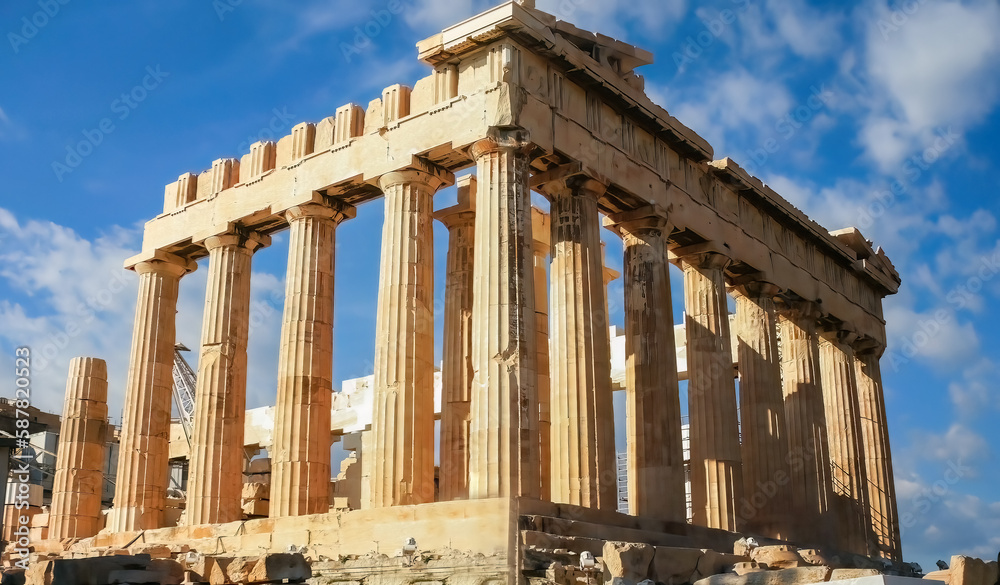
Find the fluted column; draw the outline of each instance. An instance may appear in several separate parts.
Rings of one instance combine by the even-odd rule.
[[[109,529],[115,532],[128,532],[162,527],[169,473],[168,462],[175,335],[175,321],[180,277],[198,267],[195,263],[171,254],[159,252],[154,259],[136,264],[133,269],[139,274],[138,295],[125,396],[114,504],[108,523]]]
[[[247,348],[249,323],[251,258],[254,251],[270,242],[268,237],[250,233],[211,236],[204,242],[209,254],[209,269],[195,400],[195,421],[192,442],[186,511],[188,525],[225,523],[240,520],[242,516],[241,498],[244,463],[244,425],[246,405]]]
[[[552,322],[550,355],[551,471],[551,496],[553,501],[608,510],[616,510],[614,431],[610,375],[610,350],[604,288],[604,273],[598,200],[607,187],[582,175],[545,183],[540,189],[550,197],[552,259],[550,270],[550,286]]]
[[[536,346],[537,389],[539,409],[538,433],[539,437],[540,483],[540,499],[551,502],[551,434],[549,336],[548,280],[547,269],[551,252],[550,235],[550,216],[537,208],[531,207],[534,262]]]
[[[868,481],[868,491],[870,511],[870,529],[880,553],[894,560],[902,560],[899,523],[884,396],[879,361],[883,346],[868,338],[856,344],[856,358],[855,362],[863,443],[863,455]]]
[[[736,312],[736,333],[738,345],[739,395],[740,401],[744,497],[740,503],[739,513],[747,532],[775,538],[787,539],[791,536],[790,526],[793,517],[788,504],[790,498],[788,446],[781,378],[781,366],[778,350],[777,315],[773,298],[779,291],[778,287],[766,282],[753,282],[735,288]]]
[[[779,328],[785,417],[788,440],[790,477],[790,507],[795,517],[794,541],[802,544],[834,545],[831,534],[834,529],[829,511],[832,494],[831,472],[820,371],[819,347],[816,323],[819,313],[817,305],[809,301],[795,300],[782,303],[779,307]]]
[[[108,426],[107,387],[107,370],[105,360],[79,357],[71,360],[60,431],[50,515],[48,539],[53,540],[93,537],[102,528],[101,503],[103,488],[106,438]]]
[[[428,166],[383,174],[379,181],[385,200],[377,318],[374,384],[374,414],[372,424],[374,448],[371,484],[374,507],[418,504],[434,501],[434,300],[433,197],[438,189],[454,180],[450,173]]]
[[[540,491],[536,351],[535,301],[529,179],[528,138],[525,130],[493,128],[490,137],[474,144],[470,152],[476,161],[479,184],[474,262],[473,343],[473,382],[470,455],[470,498],[482,498],[517,496],[538,497]]]
[[[724,271],[730,260],[726,255],[713,252],[691,254],[677,253],[682,259],[685,278],[687,353],[689,376],[690,457],[693,524],[734,531],[739,529],[737,507],[742,497],[743,489],[737,406]]]
[[[310,204],[291,208],[285,213],[290,229],[285,298],[279,357],[273,446],[269,449],[272,465],[272,475],[269,514],[274,517],[327,513],[329,506],[331,428],[336,228],[342,221],[355,216],[355,208],[333,200],[330,205]]]
[[[626,354],[626,427],[628,462],[628,490],[629,512],[634,515],[681,523],[686,522],[685,479],[678,380],[672,299],[667,248],[670,227],[666,212],[658,207],[648,207],[609,217],[609,222],[622,237],[624,244],[624,299]]]
[[[468,498],[469,433],[472,377],[471,352],[472,348],[473,266],[475,215],[476,177],[469,175],[458,180],[458,204],[436,212],[435,217],[449,229],[444,317],[439,488],[441,502]]]
[[[838,545],[840,549],[862,554],[868,554],[868,521],[867,483],[861,443],[862,433],[858,405],[857,382],[854,361],[854,352],[850,345],[856,338],[856,334],[843,330],[834,329],[821,332],[820,349],[821,374],[832,472],[833,499],[831,508],[838,530]]]

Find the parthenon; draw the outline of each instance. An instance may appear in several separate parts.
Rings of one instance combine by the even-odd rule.
[[[433,70],[412,86],[389,86],[366,107],[347,103],[322,121],[301,123],[277,142],[257,142],[238,158],[219,159],[201,174],[186,173],[165,188],[163,212],[146,224],[141,252],[127,261],[139,283],[113,507],[104,520],[61,525],[59,553],[131,547],[135,542],[182,545],[202,554],[288,552],[289,545],[306,546],[351,580],[362,581],[348,559],[396,548],[412,537],[422,551],[455,551],[468,556],[467,568],[436,572],[433,579],[459,583],[463,571],[493,582],[570,581],[552,573],[552,562],[618,541],[729,553],[740,537],[901,563],[902,554],[879,359],[887,344],[881,301],[899,290],[900,278],[887,256],[853,227],[829,232],[729,158],[716,159],[711,145],[647,97],[637,68],[654,63],[649,52],[555,18],[526,0],[502,4],[417,43],[419,59]],[[359,449],[364,462],[357,509],[335,508],[331,496],[334,330],[336,229],[376,199],[384,202],[371,417]],[[268,517],[246,519],[243,507],[250,282],[253,255],[286,229],[290,241],[281,332],[273,413]],[[179,289],[205,257],[208,276],[183,522],[167,520],[175,325]],[[610,325],[601,230],[607,228],[623,241],[624,375],[628,515],[618,512]],[[443,316],[434,314],[434,220],[449,231]],[[435,320],[444,320],[439,437],[435,437]],[[683,271],[683,299],[672,299],[671,265]],[[458,192],[456,205],[435,205],[435,193],[450,186]],[[92,396],[89,379],[77,372],[77,394]],[[675,353],[684,345],[687,371],[679,374]],[[689,450],[682,439],[682,411],[689,417]],[[532,206],[532,192],[549,201],[548,212]],[[693,582],[694,568],[674,583]]]

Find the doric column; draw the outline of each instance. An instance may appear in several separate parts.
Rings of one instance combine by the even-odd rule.
[[[275,413],[274,442],[269,452],[273,464],[269,515],[276,517],[326,513],[329,507],[332,390],[335,263],[335,236],[337,225],[356,214],[354,207],[332,200],[329,205],[309,204],[291,208],[284,214],[290,228],[285,300],[279,352],[277,394]]]
[[[472,374],[471,355],[472,351],[473,267],[475,217],[476,177],[469,175],[458,180],[458,204],[434,213],[436,218],[449,229],[444,312],[439,490],[441,502],[468,498],[469,435]]]
[[[550,358],[551,468],[551,501],[609,510],[616,510],[616,469],[610,371],[610,349],[604,287],[604,273],[598,200],[607,187],[582,175],[547,182],[539,188],[550,198],[552,260],[550,270],[550,288],[552,321]]]
[[[170,254],[159,252],[154,259],[136,264],[133,269],[139,274],[139,285],[121,432],[114,506],[107,525],[113,532],[128,532],[162,527],[169,473],[168,462],[175,336],[175,321],[180,277],[198,267],[196,263]]]
[[[738,344],[739,397],[740,401],[744,497],[740,503],[739,511],[745,531],[774,538],[790,538],[790,524],[793,517],[789,505],[789,481],[788,444],[781,379],[781,366],[778,350],[777,319],[774,297],[780,289],[768,282],[752,282],[733,288],[736,304],[736,333]]]
[[[537,208],[531,207],[534,262],[536,347],[537,390],[539,407],[538,433],[539,437],[540,480],[541,500],[551,501],[551,434],[549,336],[548,280],[547,269],[551,252],[550,235],[550,216]]]
[[[374,389],[372,495],[374,507],[418,504],[434,501],[434,288],[433,196],[440,187],[454,181],[451,173],[429,165],[384,174],[379,181],[385,201],[377,317]]]
[[[254,251],[270,243],[267,236],[244,232],[210,237],[204,242],[209,254],[209,269],[195,400],[195,421],[192,442],[186,511],[188,525],[213,524],[237,521],[242,518],[241,498],[244,463],[244,426],[246,402],[247,348],[249,323],[251,258]]]
[[[79,357],[71,360],[60,431],[50,515],[48,539],[57,541],[72,538],[87,538],[96,535],[103,526],[101,511],[108,409],[107,404],[107,370],[105,360]]]
[[[478,199],[474,261],[473,344],[473,382],[470,455],[470,498],[483,498],[517,496],[538,497],[540,491],[536,351],[535,301],[529,179],[528,138],[525,130],[493,128],[489,137],[474,144],[470,151],[477,163]]]
[[[689,376],[690,458],[693,524],[733,531],[739,530],[737,507],[742,498],[743,488],[737,406],[724,271],[730,260],[727,256],[714,252],[686,254],[680,249],[677,254],[682,260],[685,277],[685,291],[687,354]]]
[[[868,480],[868,492],[870,511],[870,529],[881,554],[893,560],[902,560],[900,533],[885,404],[879,361],[883,346],[870,338],[865,338],[855,344],[856,352],[855,366],[858,385],[859,411],[861,421],[863,450],[862,457],[864,461]]]
[[[820,354],[821,374],[831,463],[833,496],[831,508],[837,529],[839,549],[862,554],[868,554],[868,525],[867,482],[863,457],[861,424],[858,408],[858,399],[854,352],[850,344],[858,337],[854,333],[844,329],[834,328],[821,331]]]
[[[608,217],[608,223],[622,236],[624,245],[624,301],[626,352],[626,421],[629,512],[634,515],[681,523],[686,522],[685,477],[675,340],[667,242],[671,230],[666,211],[654,206]]]
[[[779,328],[785,417],[789,448],[790,494],[790,507],[795,517],[793,541],[805,544],[834,545],[830,535],[834,529],[829,514],[832,493],[825,413],[821,382],[818,337],[815,325],[820,312],[816,303],[800,300],[790,300],[779,305]]]

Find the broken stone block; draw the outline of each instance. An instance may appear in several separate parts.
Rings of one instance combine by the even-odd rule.
[[[989,585],[997,583],[997,562],[988,563],[978,558],[957,555],[952,557],[950,566],[951,574],[950,585]]]
[[[738,575],[744,575],[750,573],[769,570],[767,565],[751,561],[752,562],[744,562],[736,563],[733,568],[733,572]]]
[[[769,569],[781,569],[799,567],[806,564],[797,552],[794,547],[787,545],[776,545],[755,548],[750,554],[751,560],[757,563],[766,565]]]
[[[698,581],[693,585],[810,585],[828,580],[832,570],[828,567],[799,567],[772,571],[762,571],[739,575],[734,573],[718,574]]]
[[[282,553],[280,554],[269,554],[257,557],[245,557],[230,559],[225,567],[225,573],[229,581],[236,583],[267,583],[277,581],[288,580],[292,582],[308,580],[313,575],[309,564],[301,554],[295,553]]]
[[[242,507],[244,514],[251,516],[267,516],[269,513],[269,501],[265,500],[244,500]]]
[[[666,585],[681,585],[689,582],[697,567],[699,561],[705,553],[700,549],[665,547],[654,547],[655,551],[652,566],[651,576],[657,581]]]
[[[265,483],[243,483],[242,496],[243,500],[259,499],[266,500],[270,498],[270,485]]]
[[[871,576],[876,576],[881,574],[878,570],[874,569],[833,569],[830,579],[831,581],[850,580]]]
[[[624,585],[636,585],[647,578],[654,555],[654,547],[647,544],[609,541],[604,544],[602,555],[604,563],[604,580],[605,584]]]
[[[695,573],[690,577],[692,582],[708,577],[726,572],[731,572],[736,563],[752,561],[749,557],[719,553],[710,549],[706,549],[698,562]]]

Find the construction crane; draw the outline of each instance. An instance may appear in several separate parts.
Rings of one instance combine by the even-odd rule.
[[[195,401],[196,375],[181,353],[191,351],[187,347],[179,343],[175,345],[174,352],[175,357],[173,367],[173,397],[185,437],[190,448],[191,440],[193,432]]]

